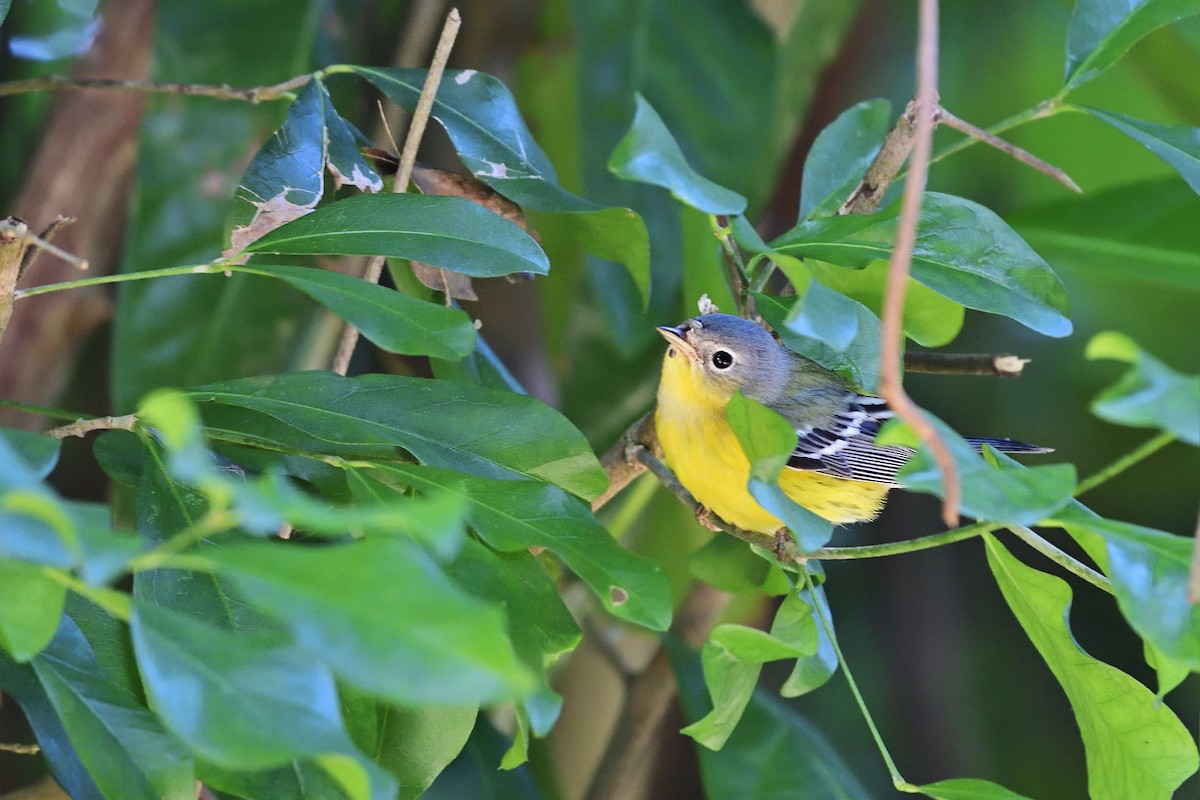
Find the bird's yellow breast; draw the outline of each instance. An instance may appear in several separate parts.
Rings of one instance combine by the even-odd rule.
[[[656,429],[668,466],[698,502],[726,521],[745,530],[772,535],[783,523],[759,505],[748,492],[749,463],[725,416],[728,399],[714,391],[703,371],[681,354],[664,359],[656,416]],[[785,468],[779,477],[779,485],[794,501],[834,523],[854,522],[874,518],[881,507],[888,488],[881,484],[846,480],[809,471]]]

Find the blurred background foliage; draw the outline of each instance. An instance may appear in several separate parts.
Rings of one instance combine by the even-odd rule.
[[[531,392],[561,409],[600,451],[652,404],[662,346],[652,327],[690,317],[702,291],[722,303],[720,261],[707,220],[673,202],[664,190],[615,180],[607,159],[632,117],[635,90],[657,109],[698,171],[749,198],[748,216],[767,240],[793,225],[804,156],[821,129],[852,104],[879,96],[901,110],[912,94],[915,3],[880,0],[613,0],[467,0],[459,5],[465,23],[449,66],[484,70],[505,80],[564,187],[596,202],[633,208],[645,219],[651,242],[652,294],[644,311],[626,268],[585,254],[560,218],[532,215],[553,265],[550,277],[527,282],[477,281],[480,300],[465,305],[503,361]],[[1084,360],[1084,345],[1099,330],[1122,330],[1177,371],[1200,371],[1200,200],[1173,170],[1135,142],[1085,114],[1064,113],[1007,132],[1006,138],[1066,170],[1085,191],[1081,197],[987,147],[975,146],[934,165],[929,188],[968,197],[1000,213],[1051,263],[1069,289],[1075,333],[1067,339],[1046,339],[1010,320],[969,311],[952,351],[1009,351],[1034,360],[1020,380],[915,376],[908,382],[915,399],[962,432],[1012,436],[1054,447],[1085,476],[1138,444],[1147,433],[1104,423],[1088,413],[1089,401],[1120,373],[1117,364]],[[1032,797],[1073,797],[1086,782],[1082,746],[1065,697],[1003,603],[988,574],[980,541],[895,558],[828,564],[828,593],[843,647],[902,771],[916,783],[959,774],[986,777]],[[146,389],[320,364],[323,318],[306,298],[262,279],[240,274],[229,281],[144,281],[122,288],[113,316],[81,342],[69,385],[56,404],[94,414],[126,412]],[[425,65],[447,4],[346,0],[277,3],[215,0],[157,4],[152,75],[159,80],[263,86],[332,63]],[[166,95],[147,101],[127,226],[114,222],[121,270],[150,269],[212,258],[219,250],[229,200],[251,156],[284,116],[285,103],[251,105]],[[942,4],[941,102],[959,117],[986,127],[1053,95],[1061,87],[1069,3],[1058,0]],[[585,645],[555,678],[568,701],[550,738],[534,742],[533,770],[495,775],[501,736],[484,725],[428,796],[529,796],[535,783],[548,796],[579,797],[610,726],[621,684]],[[1200,19],[1193,18],[1146,36],[1122,61],[1069,99],[1160,123],[1200,123]],[[16,0],[0,34],[3,79],[67,72],[95,35],[95,17],[116,16],[120,5]],[[1085,499],[1098,513],[1185,535],[1195,530],[1200,466],[1197,449],[1174,445]],[[611,530],[630,546],[663,562],[680,597],[690,583],[689,556],[711,537],[676,500],[643,479],[604,512]],[[824,734],[868,792],[886,797],[890,782],[842,679],[793,705]],[[53,96],[35,92],[0,100],[0,206],[27,218],[60,210],[13,208]],[[1109,599],[1074,580],[1073,630],[1085,650],[1154,686],[1138,642]],[[935,532],[940,527],[934,498],[896,494],[879,521],[839,531],[834,544],[878,542]],[[680,714],[659,746],[647,797],[698,797],[694,744],[673,732],[685,723]],[[373,94],[364,81],[330,80],[338,110],[385,147]],[[107,490],[101,473],[67,450],[54,481],[66,496],[99,500]],[[356,370],[422,372],[416,361],[380,356],[362,347]],[[770,600],[749,592],[729,607],[730,620],[769,620]],[[1186,722],[1200,715],[1200,690],[1192,679],[1166,699]],[[453,150],[432,125],[420,158],[442,168],[455,168]],[[20,758],[0,753],[0,788],[22,768]],[[787,675],[767,668],[762,683],[772,693]],[[935,148],[961,137],[940,129]],[[645,645],[624,637],[632,659]]]

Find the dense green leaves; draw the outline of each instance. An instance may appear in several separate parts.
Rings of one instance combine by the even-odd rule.
[[[382,255],[409,259],[478,277],[493,277],[517,272],[548,273],[549,260],[534,240],[514,223],[461,197],[387,193],[371,195],[358,195],[327,205],[276,229],[247,246],[247,253]]]
[[[1197,770],[1197,748],[1188,731],[1167,706],[1158,703],[1151,692],[1123,672],[1088,655],[1076,643],[1067,624],[1071,595],[1069,586],[1061,580],[1023,565],[992,537],[985,536],[989,565],[1010,607],[1066,693],[1079,725],[1087,754],[1089,793],[1096,800],[1116,800],[1133,797],[1149,800],[1168,800],[1181,782]]]
[[[506,481],[463,475],[443,470],[395,464],[380,467],[380,473],[424,491],[445,491],[469,498],[468,520],[488,545],[504,553],[532,547],[544,547],[559,556],[593,590],[611,614],[656,630],[665,630],[670,621],[670,599],[664,574],[656,564],[629,552],[616,543],[585,506],[556,488],[541,483]]]
[[[1200,193],[1200,128],[1186,125],[1168,125],[1149,122],[1118,113],[1085,106],[1086,112],[1121,131],[1143,145],[1177,171],[1180,175],[1195,192]],[[1200,13],[1200,4],[1195,4],[1195,13]]]
[[[1118,382],[1101,392],[1092,404],[1092,411],[1101,418],[1114,423],[1138,427],[1149,427],[1162,429],[1193,445],[1200,444],[1200,376],[1177,373],[1140,348],[1127,336],[1113,331],[1096,335],[1088,344],[1087,357],[1095,359],[1111,359],[1130,363],[1132,367]]]
[[[746,208],[746,198],[714,183],[698,173],[689,165],[679,146],[656,111],[640,93],[635,95],[636,109],[630,129],[614,150],[609,161],[609,169],[620,178],[660,186],[668,190],[677,200],[704,213],[718,215],[740,215]]]
[[[588,499],[604,490],[607,479],[583,436],[561,415],[533,398],[471,385],[385,375],[366,375],[354,379],[313,372],[227,382],[199,389],[189,394],[199,403],[210,425],[293,447],[310,448],[315,452],[356,456],[394,457],[396,447],[402,447],[427,464],[498,478],[531,478],[548,481]]]
[[[91,646],[71,619],[65,616],[53,641],[31,663],[73,746],[101,790],[108,797],[185,799],[195,796],[191,757],[176,739],[165,730],[155,716],[120,687],[110,681],[97,662]]]
[[[1062,284],[1044,260],[993,212],[969,200],[931,192],[925,196],[912,264],[912,276],[926,286],[967,307],[1008,316],[1043,334],[1063,337],[1071,332],[1066,294]],[[850,268],[861,268],[878,259],[888,257],[894,242],[899,203],[872,215],[848,215],[804,222],[771,243],[771,248],[787,255],[808,256]]]
[[[799,209],[799,221],[834,214],[870,165],[893,122],[890,102],[880,99],[862,101],[843,112],[819,134],[814,141],[804,164]]]
[[[1200,5],[1190,0],[1077,0],[1072,14],[1067,36],[1067,55],[1064,81],[1067,89],[1076,88],[1109,68],[1139,40],[1154,30],[1182,18],[1200,13]]]
[[[463,311],[424,301],[353,277],[329,270],[254,263],[236,268],[240,272],[264,275],[277,278],[304,292],[356,327],[365,337],[389,352],[449,359],[460,359],[473,351],[477,335],[470,319]]]
[[[411,542],[395,538],[371,538],[352,544],[315,549],[250,542],[206,551],[203,556],[258,606],[284,622],[302,646],[329,665],[339,677],[366,691],[398,703],[467,704],[519,697],[534,687],[528,673],[520,666],[508,640],[505,618],[499,608],[479,602],[450,582],[430,556]]]
[[[567,214],[577,229],[578,240],[586,250],[602,257],[623,262],[646,298],[650,283],[649,242],[644,222],[630,209],[607,208],[571,194],[559,186],[554,168],[530,133],[509,90],[493,76],[473,70],[447,70],[430,113],[447,131],[463,164],[473,174],[525,209],[552,214]],[[357,72],[380,88],[394,103],[413,111],[426,76],[426,70],[354,67]],[[421,257],[422,262],[437,264]]]

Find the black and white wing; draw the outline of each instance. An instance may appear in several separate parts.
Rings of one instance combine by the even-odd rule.
[[[913,449],[900,446],[882,446],[875,444],[875,437],[883,423],[895,415],[882,398],[847,392],[843,406],[823,428],[805,424],[797,430],[798,443],[788,462],[788,468],[812,471],[844,479],[879,483],[895,486],[898,472],[914,453]],[[1002,452],[1045,453],[1052,449],[1004,438],[967,437],[966,441],[978,451],[986,444]]]

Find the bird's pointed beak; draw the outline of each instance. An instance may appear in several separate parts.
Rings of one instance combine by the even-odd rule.
[[[672,348],[682,354],[690,360],[698,363],[700,360],[699,355],[693,345],[686,340],[686,329],[680,327],[666,326],[657,326],[657,330],[667,341]]]

